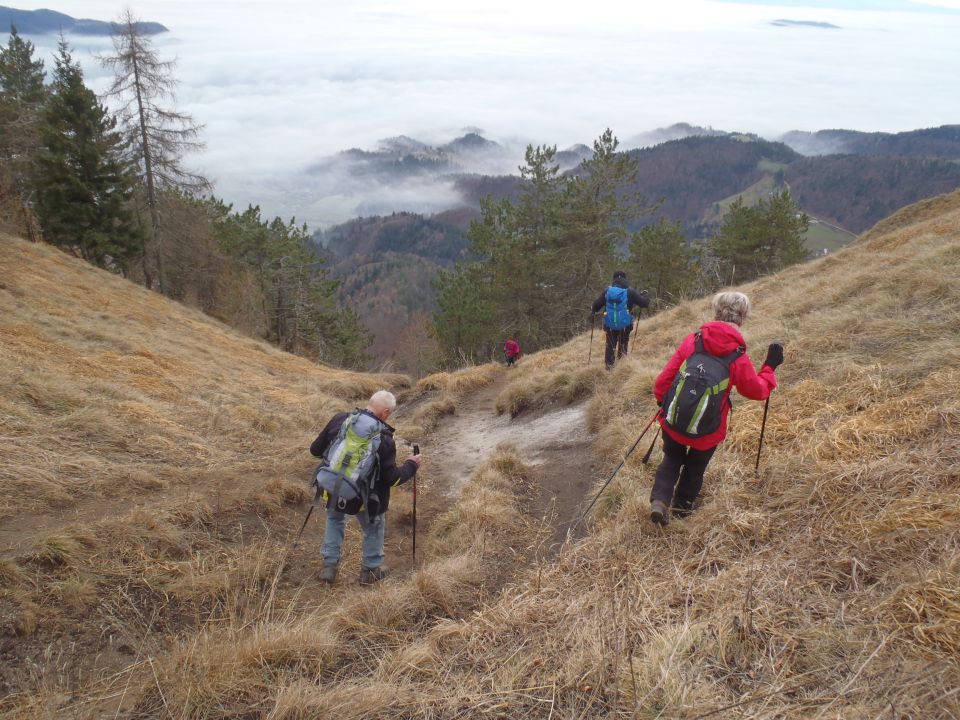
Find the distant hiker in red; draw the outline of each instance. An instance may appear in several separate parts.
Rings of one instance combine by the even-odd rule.
[[[779,342],[770,343],[765,361],[758,374],[755,370],[739,328],[750,312],[750,300],[740,292],[721,292],[713,298],[715,319],[684,339],[654,383],[654,395],[661,410],[658,418],[663,431],[663,460],[657,470],[651,497],[651,521],[662,526],[668,525],[670,510],[679,517],[685,517],[692,509],[702,487],[705,469],[717,447],[727,434],[727,420],[731,407],[729,395],[734,386],[747,399],[765,400],[777,385],[774,371],[784,361],[783,348]]]
[[[628,286],[626,273],[620,269],[614,272],[611,286],[594,301],[591,308],[593,316],[605,307],[604,318],[604,326],[606,333],[606,343],[605,362],[607,369],[612,369],[616,360],[628,353],[629,338],[633,324],[632,312],[634,307],[645,308],[649,306],[650,300],[646,290],[639,292]]]
[[[518,343],[514,338],[510,337],[504,345],[504,351],[506,358],[507,365],[510,366],[514,365],[519,358],[521,353],[520,347]]]

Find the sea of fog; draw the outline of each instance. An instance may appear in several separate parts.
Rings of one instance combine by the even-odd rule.
[[[217,194],[238,206],[256,202],[267,215],[294,216],[316,229],[362,214],[389,209],[436,210],[458,202],[449,183],[430,181],[389,182],[371,177],[358,183],[327,161],[324,178],[305,172],[319,161],[350,147],[374,149],[381,139],[403,134],[432,143],[447,142],[471,127],[513,150],[484,172],[515,172],[526,143],[566,146],[589,142],[610,126],[628,148],[642,132],[681,121],[775,137],[790,129],[844,128],[896,131],[960,122],[956,74],[960,63],[960,11],[936,11],[906,0],[877,0],[896,11],[844,9],[858,4],[843,1],[752,5],[700,0],[665,3],[612,2],[526,2],[522,0],[300,1],[142,0],[131,7],[141,19],[162,22],[172,30],[154,40],[161,58],[178,58],[178,106],[204,125],[205,151],[191,158],[191,164],[215,181]],[[107,0],[26,0],[18,8],[50,7],[77,17],[116,19],[123,6]],[[109,83],[92,54],[109,51],[110,41],[68,36],[95,90]],[[32,38],[51,66],[55,37]],[[827,23],[837,27],[772,24],[779,19]]]

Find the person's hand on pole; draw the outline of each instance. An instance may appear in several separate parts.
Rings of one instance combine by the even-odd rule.
[[[764,364],[774,370],[784,362],[784,349],[782,344],[778,341],[775,341],[769,345],[767,355]]]

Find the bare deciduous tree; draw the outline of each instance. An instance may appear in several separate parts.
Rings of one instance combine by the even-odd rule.
[[[166,190],[177,190],[189,193],[199,192],[210,188],[207,179],[186,169],[182,161],[185,154],[205,147],[198,137],[203,126],[194,122],[192,117],[175,109],[175,89],[178,81],[173,76],[176,60],[161,60],[153,49],[150,37],[143,32],[140,24],[128,8],[115,25],[113,37],[115,55],[100,57],[102,65],[114,72],[115,80],[104,96],[120,100],[117,113],[138,171],[150,222],[152,252],[160,293],[166,293],[168,285],[164,267],[161,205],[157,195]],[[145,256],[144,271],[147,287],[152,286],[152,276]]]

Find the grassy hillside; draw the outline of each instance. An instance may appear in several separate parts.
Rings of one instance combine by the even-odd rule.
[[[730,436],[709,467],[703,509],[661,531],[647,521],[652,468],[640,463],[647,439],[597,503],[588,530],[550,555],[529,520],[530,472],[516,450],[493,451],[451,510],[431,523],[425,564],[377,589],[320,591],[282,550],[300,515],[282,502],[297,499],[296,479],[309,468],[302,451],[317,420],[380,383],[405,385],[401,377],[372,378],[319,368],[272,350],[51,250],[3,237],[0,348],[6,373],[0,407],[3,498],[7,499],[0,596],[4,632],[1,711],[12,717],[280,718],[638,717],[859,718],[960,716],[960,401],[956,395],[960,308],[960,192],[906,208],[836,254],[746,286],[756,310],[743,329],[756,364],[773,338],[784,340],[788,352],[771,402],[760,472],[753,471],[763,404],[737,401]],[[536,420],[541,407],[586,402],[585,426],[567,432],[593,436],[597,456],[570,460],[572,471],[602,482],[654,412],[651,382],[681,338],[708,317],[708,301],[694,301],[641,322],[631,355],[610,374],[601,371],[597,337],[587,366],[589,334],[522,360],[496,402],[501,411]],[[502,372],[490,367],[428,378],[404,393],[411,402],[400,432],[428,443],[438,422],[469,407],[472,389]]]

